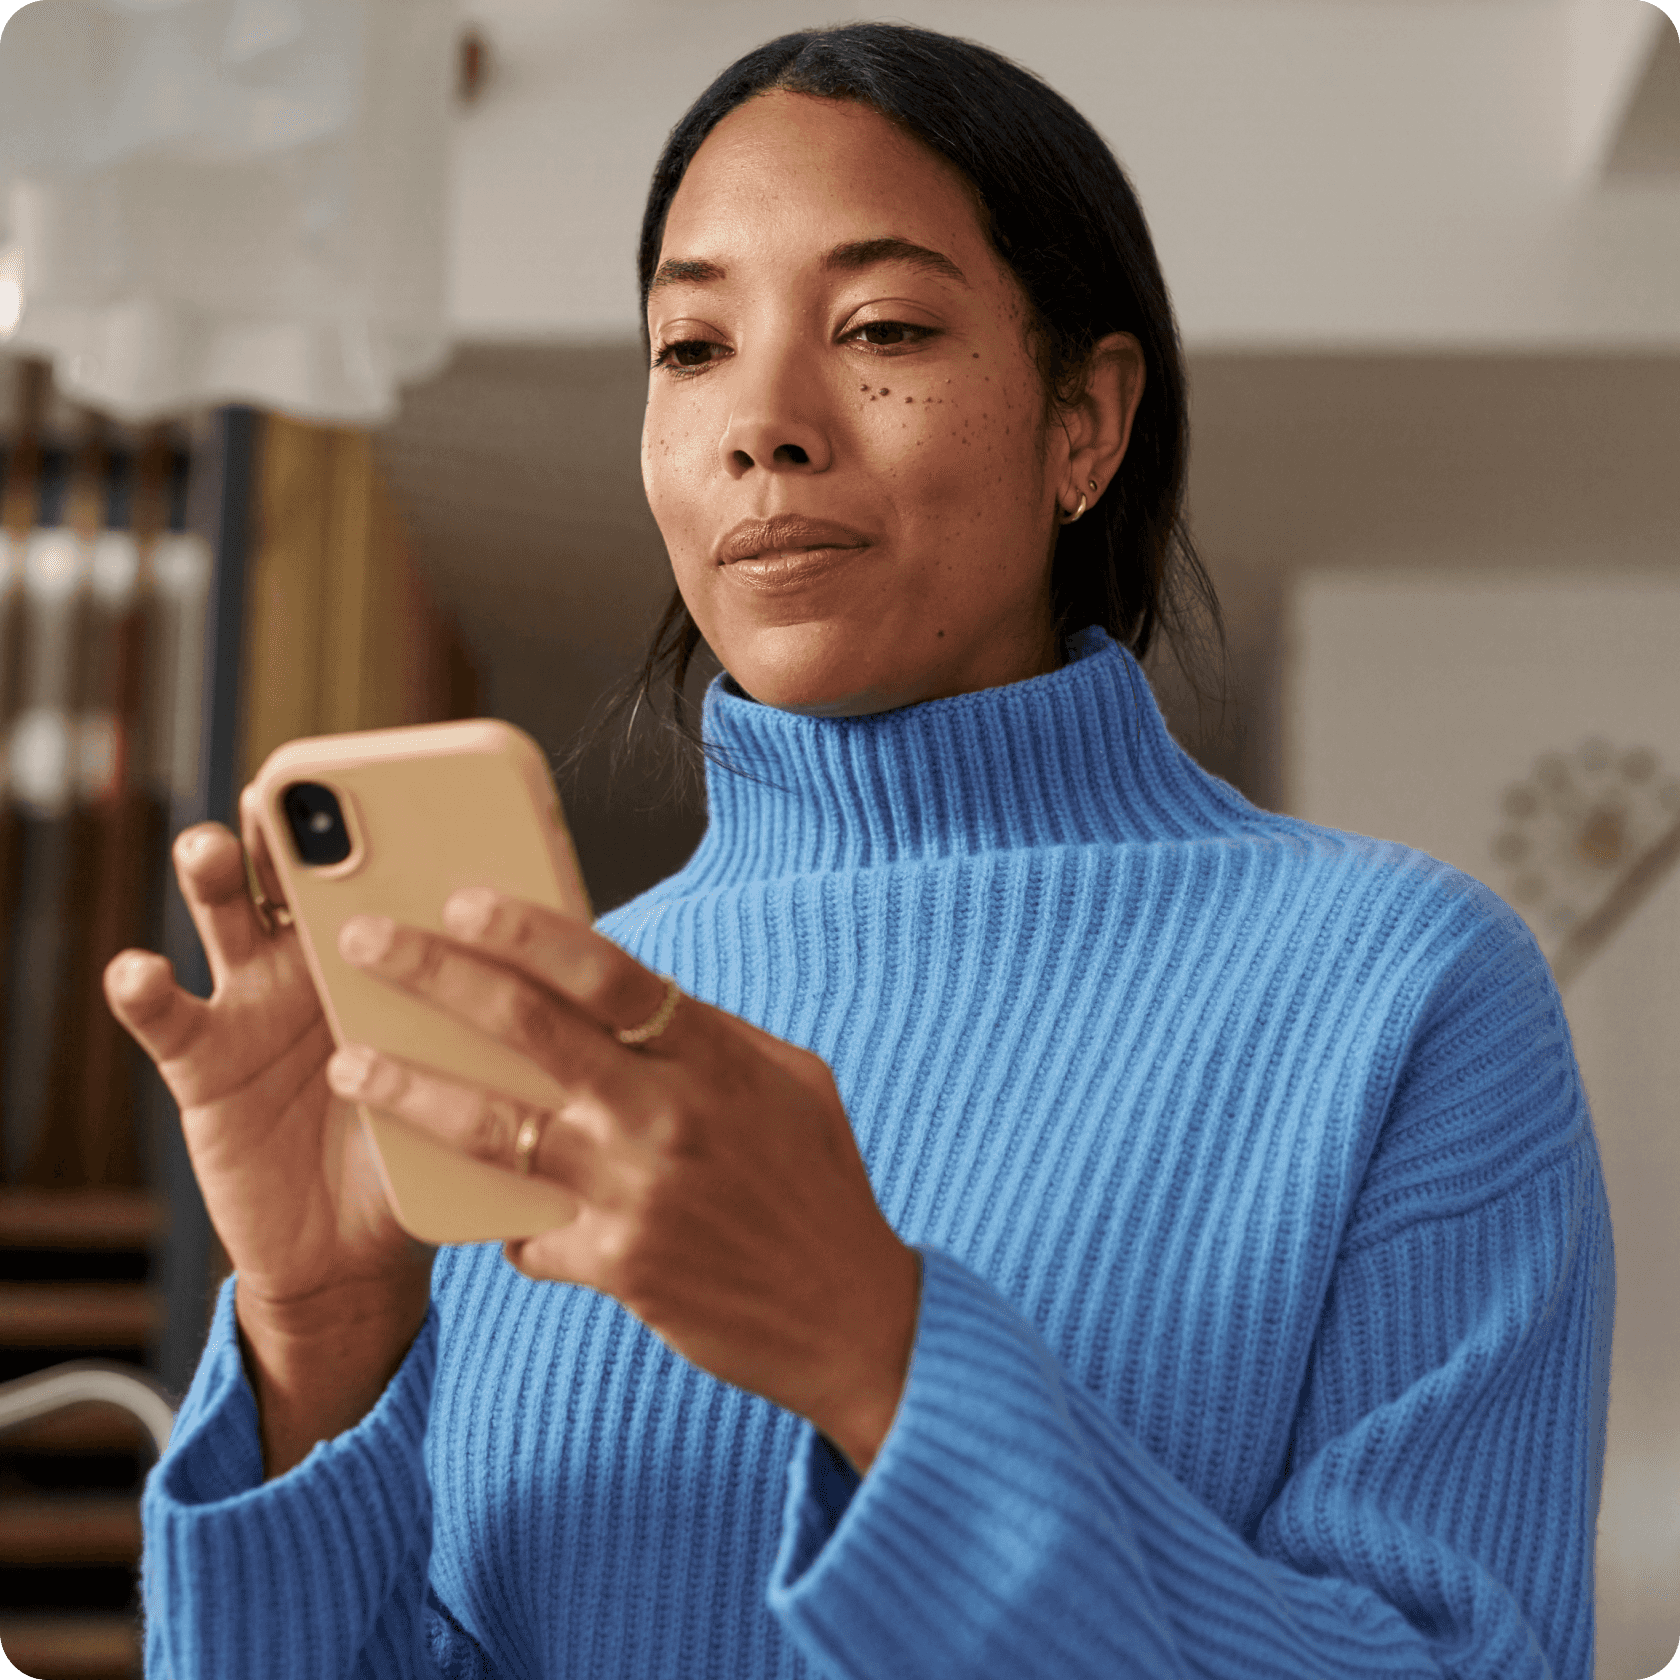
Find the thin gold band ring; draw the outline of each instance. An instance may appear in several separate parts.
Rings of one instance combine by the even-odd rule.
[[[546,1116],[527,1115],[519,1127],[514,1146],[516,1171],[521,1175],[528,1176],[531,1171],[531,1163],[540,1139]]]
[[[616,1030],[614,1035],[620,1044],[636,1046],[648,1043],[664,1032],[673,1017],[682,994],[675,977],[665,976],[666,992],[661,1003],[652,1016],[638,1026]]]
[[[683,993],[674,977],[665,975],[666,992],[658,1008],[646,1021],[634,1027],[616,1030],[614,1035],[620,1043],[630,1046],[638,1046],[652,1041],[666,1031]],[[538,1148],[547,1114],[527,1114],[519,1126],[514,1145],[515,1170],[522,1176],[530,1176],[532,1160]]]
[[[288,908],[267,899],[260,886],[252,887],[250,896],[266,933],[273,933],[276,927],[289,927],[292,923],[292,917]]]

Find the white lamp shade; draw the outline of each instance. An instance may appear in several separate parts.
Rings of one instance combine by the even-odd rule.
[[[64,391],[125,420],[145,420],[199,405],[239,400],[316,420],[376,424],[394,413],[399,383],[433,373],[447,357],[445,262],[454,0],[54,0],[19,11],[0,38],[0,171],[10,223],[18,312],[9,345],[51,357]]]

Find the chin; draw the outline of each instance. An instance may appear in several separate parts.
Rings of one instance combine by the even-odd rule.
[[[736,684],[756,702],[801,715],[824,717],[857,716],[886,711],[913,704],[919,696],[897,684],[890,688],[879,684],[858,685],[844,681],[826,683],[778,677],[766,671],[758,675],[755,682],[752,674],[742,675],[731,669],[730,674]]]
[[[794,672],[780,671],[760,665],[743,673],[726,666],[737,685],[758,703],[802,715],[822,717],[859,716],[896,709],[916,702],[922,695],[912,686],[901,681],[890,684],[869,680],[863,672],[817,673],[809,670]]]
[[[915,703],[929,689],[927,679],[919,680],[911,660],[882,660],[878,626],[872,635],[828,624],[806,624],[761,629],[728,650],[713,649],[735,683],[758,703],[809,716],[854,716],[890,710]],[[854,637],[862,634],[873,643],[868,661],[856,657]]]

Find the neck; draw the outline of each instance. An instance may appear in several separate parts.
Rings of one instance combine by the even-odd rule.
[[[997,687],[1051,673],[1066,664],[1066,643],[1047,626],[1041,637],[1009,649],[991,650],[993,664],[1003,669],[989,673],[969,667],[928,676],[924,680],[930,692],[915,693],[912,689],[877,687],[867,688],[829,700],[806,703],[786,700],[769,700],[759,695],[751,695],[731,678],[731,694],[799,716],[833,718],[871,716],[969,692]]]

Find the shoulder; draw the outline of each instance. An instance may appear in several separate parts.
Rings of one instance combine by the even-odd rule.
[[[1268,906],[1270,940],[1316,1010],[1333,1009],[1348,1031],[1364,1038],[1390,1090],[1449,1055],[1465,1067],[1525,1063],[1532,1074],[1536,1053],[1575,1078],[1572,1047],[1555,979],[1533,933],[1519,913],[1483,882],[1451,864],[1405,844],[1272,816],[1239,842],[1256,877],[1248,902]]]
[[[1505,950],[1520,964],[1546,966],[1537,943],[1523,918],[1484,882],[1451,864],[1406,844],[1315,824],[1274,813],[1254,811],[1256,820],[1227,841],[1251,853],[1256,867],[1267,873],[1284,875],[1329,898],[1326,908],[1351,931],[1362,931],[1445,970],[1463,961],[1473,951]]]
[[[1254,878],[1296,884],[1320,909],[1334,905],[1349,923],[1362,923],[1372,933],[1416,937],[1421,931],[1469,933],[1472,929],[1533,944],[1520,917],[1481,881],[1444,861],[1405,843],[1323,825],[1257,806],[1232,785],[1201,768],[1180,751],[1185,779],[1195,797],[1185,802],[1191,819],[1187,827],[1157,837],[1155,843]]]
[[[1524,919],[1486,884],[1448,863],[1402,844],[1281,818],[1268,842],[1325,907],[1318,916],[1324,972],[1341,978],[1326,984],[1317,1001],[1336,1014],[1340,1031],[1365,1040],[1370,1078],[1363,1183],[1347,1244],[1362,1247],[1416,1221],[1462,1214],[1529,1186],[1554,1166],[1572,1180],[1598,1170],[1590,1114],[1561,998],[1546,957]]]

